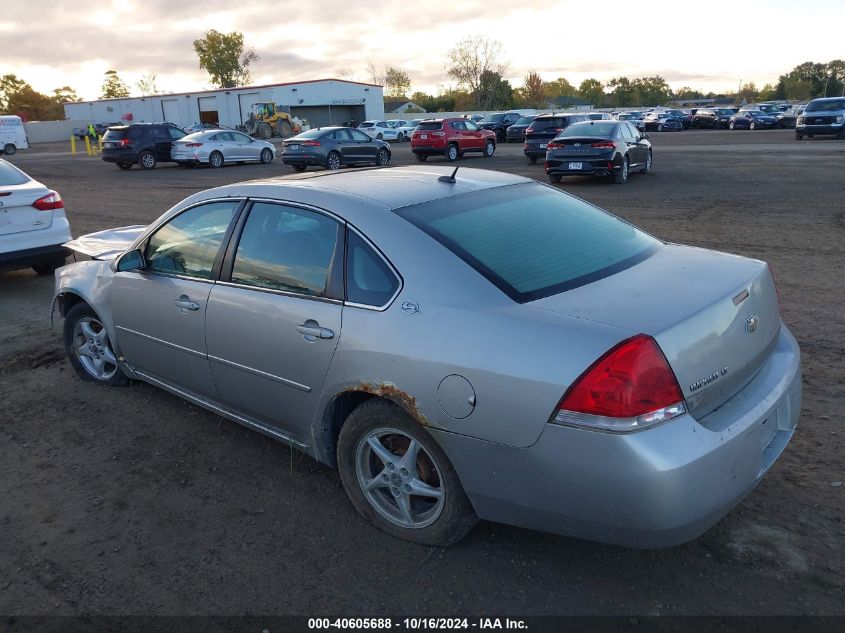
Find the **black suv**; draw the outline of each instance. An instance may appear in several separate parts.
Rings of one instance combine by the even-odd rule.
[[[102,160],[115,163],[122,169],[130,169],[132,165],[136,163],[144,169],[153,169],[160,161],[171,162],[171,154],[172,142],[186,136],[185,132],[171,123],[139,123],[133,124],[109,127],[103,139]]]
[[[736,113],[734,109],[726,108],[699,108],[693,117],[692,122],[692,127],[697,128],[710,128],[714,129],[727,128],[729,124],[731,116]]]
[[[579,114],[548,114],[537,116],[525,131],[524,153],[532,165],[540,158],[546,156],[548,142],[552,140],[556,135],[575,122],[590,120],[590,116]]]
[[[517,112],[506,112],[487,115],[478,125],[483,129],[490,130],[496,133],[497,142],[506,142],[506,131],[508,127],[516,123],[523,116]]]

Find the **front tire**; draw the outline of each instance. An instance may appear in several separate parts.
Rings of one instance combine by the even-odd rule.
[[[803,140],[803,135],[799,133],[796,132],[795,137],[796,140],[799,141]]]
[[[66,316],[63,329],[65,350],[74,369],[82,379],[104,385],[115,386],[127,385],[129,381],[118,365],[107,331],[94,310],[87,303],[78,303],[69,310]]]
[[[457,160],[459,156],[459,151],[457,145],[451,143],[447,148],[445,156],[448,162],[453,162]]]
[[[378,529],[401,539],[429,546],[446,547],[462,539],[478,520],[454,470],[440,446],[406,411],[394,403],[379,399],[370,399],[352,411],[341,430],[337,450],[338,467],[343,485],[355,509]]]
[[[378,166],[387,166],[390,160],[390,153],[385,149],[383,148],[378,151],[377,155],[376,164]]]
[[[139,166],[146,170],[154,169],[157,162],[155,156],[152,152],[148,151],[144,151],[139,155],[138,162]]]
[[[731,130],[735,130],[735,123],[736,122],[732,121],[729,124],[729,129]]]
[[[652,152],[650,149],[647,154],[646,161],[644,167],[640,171],[641,174],[647,174],[651,172],[653,160]]]
[[[753,130],[752,131],[756,129],[756,124],[755,122],[751,122],[749,125],[749,130]]]
[[[495,144],[492,140],[488,140],[485,145],[484,155],[487,159],[493,156],[496,148]]]
[[[274,157],[273,156],[273,152],[268,147],[262,150],[260,156],[260,160],[261,164],[268,164],[272,162]]]

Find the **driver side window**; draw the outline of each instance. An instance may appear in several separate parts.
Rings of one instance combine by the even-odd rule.
[[[145,251],[146,271],[180,275],[203,279],[211,279],[213,264],[236,209],[241,202],[233,200],[206,204],[194,207],[176,216],[159,228],[149,239]]]

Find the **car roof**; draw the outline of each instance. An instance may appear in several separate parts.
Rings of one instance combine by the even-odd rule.
[[[527,178],[497,171],[460,167],[455,176],[456,182],[452,184],[438,180],[442,176],[449,176],[455,167],[419,166],[363,169],[349,172],[341,171],[330,171],[296,175],[281,176],[237,183],[205,191],[192,198],[198,200],[224,196],[244,196],[286,199],[322,207],[348,216],[353,215],[355,207],[365,207],[371,211],[373,206],[395,209],[467,193],[533,181]],[[360,204],[345,204],[351,202]]]

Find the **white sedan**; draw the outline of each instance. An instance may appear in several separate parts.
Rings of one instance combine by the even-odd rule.
[[[399,131],[391,126],[387,121],[364,121],[359,125],[357,129],[365,133],[374,139],[389,141],[392,140],[396,141],[400,140]]]
[[[390,121],[390,122],[399,134],[398,141],[410,140],[412,134],[417,127],[422,121],[422,119],[415,119],[413,120],[400,120]]]

